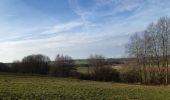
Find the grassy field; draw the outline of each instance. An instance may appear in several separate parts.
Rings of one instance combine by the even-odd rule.
[[[87,74],[88,72],[88,67],[77,67],[77,71],[81,73]],[[89,67],[89,73],[91,73],[93,69],[92,67]]]
[[[16,75],[1,74],[0,77],[0,99],[11,100],[19,99],[40,100],[70,100],[122,100],[170,100],[170,88],[166,87],[152,86],[150,86],[132,85],[116,83],[97,82],[91,81],[85,81],[68,78],[62,78],[48,77],[42,76]]]

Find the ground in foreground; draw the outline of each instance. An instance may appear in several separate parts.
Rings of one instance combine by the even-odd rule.
[[[151,86],[131,85],[125,84],[100,82],[89,81],[85,81],[67,78],[63,78],[47,77],[43,76],[15,75],[1,74],[0,77],[0,99],[19,99],[44,100],[42,99],[49,100],[66,100],[79,99],[84,100],[82,99],[89,100],[170,100],[170,88],[166,87]]]

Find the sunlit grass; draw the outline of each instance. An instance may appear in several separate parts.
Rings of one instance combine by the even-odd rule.
[[[66,99],[66,100],[70,99],[75,100],[75,99],[86,100],[134,100],[170,100],[170,88],[155,86],[149,86],[133,85],[116,83],[108,82],[103,82],[85,81],[68,78],[60,78],[40,76],[36,76],[22,75],[24,76],[18,75],[14,75],[2,74],[4,75],[0,75],[0,99],[32,99],[30,100],[37,99],[47,99],[51,100],[55,99],[60,100]]]

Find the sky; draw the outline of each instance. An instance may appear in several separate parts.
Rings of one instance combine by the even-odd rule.
[[[170,16],[170,0],[0,0],[0,62],[11,62],[15,60],[22,60],[23,57],[32,54],[43,54],[49,56],[53,60],[57,54],[71,55],[75,59],[81,59],[88,58],[92,54],[100,54],[108,58],[117,58],[126,56],[125,44],[129,41],[129,37],[136,32],[141,31],[145,29],[149,23],[154,22],[158,19],[163,16]]]

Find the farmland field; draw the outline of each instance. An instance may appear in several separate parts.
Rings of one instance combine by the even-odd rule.
[[[77,67],[77,71],[81,73],[87,74],[88,72],[88,67]],[[93,70],[93,68],[91,67],[89,67],[89,72],[90,74]]]
[[[47,100],[51,100],[55,99],[56,100],[73,100],[77,99],[84,100],[170,100],[170,88],[168,87],[154,86],[148,86],[134,85],[124,84],[109,82],[104,82],[84,81],[75,79],[67,78],[61,78],[49,77],[37,75],[32,76],[28,75],[5,74],[1,74],[0,77],[0,99],[4,99],[11,100],[16,99],[43,100],[43,99]]]

